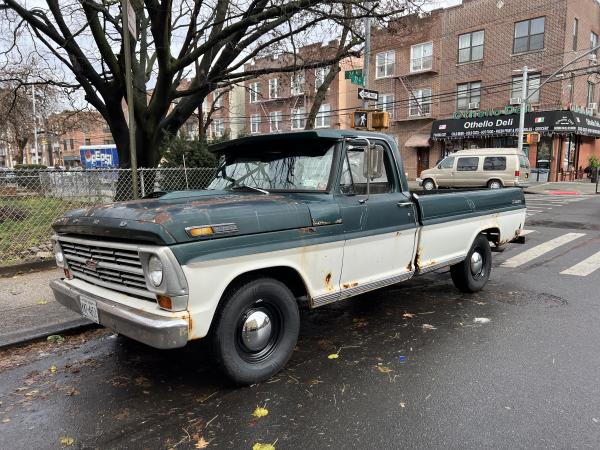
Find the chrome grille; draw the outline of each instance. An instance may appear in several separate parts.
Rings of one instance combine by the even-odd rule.
[[[140,259],[137,250],[118,248],[112,243],[110,247],[100,244],[93,244],[79,240],[67,240],[59,239],[68,266],[72,273],[74,278],[82,279],[93,284],[140,297],[155,299],[155,295],[147,290],[145,279]]]

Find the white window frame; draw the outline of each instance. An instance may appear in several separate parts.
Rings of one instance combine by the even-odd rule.
[[[330,69],[329,67],[320,67],[315,69],[315,92],[317,91],[324,82],[325,78],[327,75]]]
[[[224,119],[220,118],[215,118],[217,119],[213,119],[212,125],[213,131],[213,139],[216,138],[220,138],[224,136],[225,132],[225,124]]]
[[[456,109],[459,111],[467,110],[469,103],[476,101],[481,103],[481,98],[482,84],[481,80],[478,80],[470,82],[457,84],[457,94]],[[465,99],[465,106],[461,107],[459,104],[462,99]]]
[[[420,88],[412,91],[412,95],[410,96],[409,107],[409,117],[422,117],[431,115],[431,107],[432,99],[431,101],[432,89],[430,88]],[[419,111],[419,104],[421,109]],[[422,99],[425,97],[425,100]]]
[[[277,78],[272,78],[268,80],[269,92],[269,99],[275,99],[279,98],[279,79]]]
[[[273,111],[269,112],[269,126],[270,132],[278,132],[282,131],[282,112],[280,111]]]
[[[457,64],[463,64],[479,61],[483,61],[484,57],[485,41],[485,30],[477,30],[471,32],[463,33],[458,36],[458,45]],[[483,37],[482,43],[477,45],[473,45],[474,35],[481,34]],[[468,36],[469,40],[469,45],[461,48],[461,38],[465,37]],[[481,47],[481,58],[475,58],[473,55],[474,49]],[[467,59],[461,60],[461,51],[467,50],[468,48],[469,55]]]
[[[251,134],[256,134],[260,133],[261,116],[258,114],[252,114],[250,120],[250,130]]]
[[[331,111],[330,104],[322,104],[320,107],[315,119],[315,128],[327,128],[331,126]]]
[[[410,72],[420,72],[432,69],[433,65],[433,41],[416,44],[411,46],[410,57]],[[423,48],[426,46],[431,46],[431,54],[423,57]],[[415,52],[417,48],[421,48],[421,56],[415,56]],[[418,65],[415,64],[418,60]]]
[[[387,94],[380,94],[377,101],[377,108],[384,112],[388,112],[390,117],[394,117],[394,94],[389,93]]]
[[[306,115],[304,106],[299,108],[291,109],[291,130],[301,130],[305,128],[306,122]]]
[[[511,93],[511,98],[521,98],[523,94],[522,85],[522,75],[512,76]],[[533,89],[535,89],[540,86],[541,80],[541,74],[538,72],[528,74],[528,78],[527,95],[530,96]],[[538,89],[534,96],[529,98],[527,102],[530,104],[536,104],[540,103],[540,94],[542,90]]]
[[[213,91],[213,108],[218,109],[216,108],[221,108],[223,105],[223,98],[225,94],[221,95],[221,89],[217,89]]]
[[[258,82],[254,82],[254,83],[249,84],[249,103],[256,103],[259,101],[260,93],[260,86]]]
[[[376,54],[375,59],[375,77],[376,79],[392,77],[395,72],[395,50],[387,50],[389,51],[380,52]],[[380,64],[380,59],[383,58],[383,64]],[[383,72],[379,69],[383,66]]]
[[[304,73],[293,74],[290,81],[290,91],[292,96],[303,95],[305,86],[305,77]]]

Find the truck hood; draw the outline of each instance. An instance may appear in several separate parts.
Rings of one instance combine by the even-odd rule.
[[[52,225],[57,233],[70,233],[141,240],[169,244],[199,239],[188,236],[185,228],[210,225],[234,224],[233,231],[231,227],[227,227],[226,233],[216,233],[203,239],[268,232],[307,227],[328,225],[341,222],[340,212],[332,197],[326,194],[287,194],[272,193],[267,195],[262,193],[245,191],[185,191],[170,193],[158,198],[120,202],[71,211]]]

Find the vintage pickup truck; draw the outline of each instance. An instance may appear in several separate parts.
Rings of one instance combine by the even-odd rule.
[[[53,223],[56,264],[64,270],[64,278],[50,282],[58,302],[102,325],[131,338],[161,349],[181,347],[191,340],[209,337],[216,365],[236,384],[249,384],[264,380],[282,369],[295,347],[299,330],[299,301],[315,308],[405,280],[449,265],[454,285],[465,293],[481,290],[490,276],[492,246],[499,249],[508,242],[520,240],[526,213],[524,195],[520,189],[466,191],[424,195],[410,194],[398,147],[388,135],[353,131],[321,130],[246,137],[215,145],[212,149],[222,157],[214,179],[206,190],[154,194],[152,198],[116,203],[72,211]]]

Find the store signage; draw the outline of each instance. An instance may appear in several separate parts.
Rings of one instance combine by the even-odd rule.
[[[490,108],[482,110],[458,111],[453,111],[453,119],[465,119],[478,118],[491,117],[503,115],[520,114],[521,109],[520,105],[512,106],[513,105],[508,105],[503,108]],[[528,106],[526,112],[531,111],[531,106]]]

